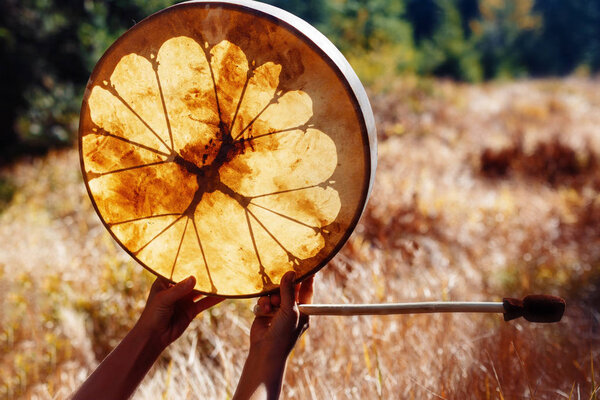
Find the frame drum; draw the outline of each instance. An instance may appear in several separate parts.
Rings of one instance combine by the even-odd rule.
[[[364,89],[347,61],[328,39],[304,21],[280,9],[254,1],[228,0],[183,2],[152,15],[131,28],[111,46],[97,64],[85,89],[79,129],[80,158],[84,181],[96,212],[115,240],[146,269],[175,283],[194,274],[197,290],[205,294],[232,297],[254,297],[276,290],[284,272],[295,269],[298,281],[320,269],[340,250],[359,220],[372,187],[376,164],[376,135],[373,114]]]

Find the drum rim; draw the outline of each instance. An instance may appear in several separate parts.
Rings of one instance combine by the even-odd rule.
[[[128,36],[145,25],[158,16],[183,8],[194,7],[227,8],[256,15],[276,23],[287,30],[317,53],[331,68],[343,85],[359,119],[361,135],[363,139],[365,166],[367,170],[364,175],[368,182],[362,182],[363,186],[359,202],[353,217],[341,237],[327,256],[300,277],[296,278],[295,283],[300,282],[319,271],[333,259],[346,243],[356,227],[364,211],[373,186],[377,161],[377,141],[374,117],[366,92],[355,72],[340,51],[322,33],[300,18],[282,9],[263,3],[247,0],[193,0],[176,4],[153,13],[134,25],[115,40],[96,63],[87,83],[82,101],[78,131],[78,146],[80,166],[83,181],[95,212],[105,228],[120,247],[140,265],[151,273],[172,283],[176,282],[162,275],[148,266],[132,253],[115,235],[99,210],[87,179],[82,146],[83,115],[88,107],[88,100],[91,93],[92,85],[105,62]],[[280,290],[276,287],[270,290],[249,294],[237,295],[214,293],[195,290],[195,292],[208,296],[227,298],[253,298],[271,294]]]

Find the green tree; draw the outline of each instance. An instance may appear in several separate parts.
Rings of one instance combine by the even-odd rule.
[[[75,133],[83,89],[93,67],[103,52],[119,35],[136,22],[153,12],[174,2],[167,0],[133,1],[113,0],[105,2],[90,0],[3,0],[0,4],[0,79],[2,106],[0,110],[0,163],[5,162],[13,155],[23,152],[44,151],[47,147],[71,143]]]
[[[424,40],[431,39],[437,29],[438,29],[443,17],[442,11],[435,0],[407,0],[406,7],[405,17],[412,27],[413,37],[416,44],[419,45]]]
[[[542,26],[542,18],[533,11],[534,0],[480,0],[479,6],[481,18],[470,22],[474,37],[477,42],[477,49],[481,57],[484,78],[521,76],[527,74],[525,62],[523,58],[525,45],[529,35]]]
[[[600,72],[600,1],[596,0],[537,0],[533,10],[543,18],[543,25],[533,37],[529,38],[524,51],[524,61],[531,74],[538,76],[552,74],[564,75],[569,73],[579,66],[585,66],[592,72]]]
[[[386,0],[328,0],[329,18],[328,24],[322,25],[322,29],[345,55],[364,82],[370,84],[377,80],[385,81],[401,72],[415,70],[416,55],[413,43],[411,26],[405,19],[405,5],[403,0],[390,1]]]
[[[419,72],[428,75],[446,76],[457,79],[476,82],[481,80],[483,76],[474,38],[467,35],[465,31],[463,18],[456,2],[451,0],[435,0],[440,13],[440,21],[430,38],[423,38],[420,42],[420,53]]]
[[[334,42],[344,51],[365,50],[373,50],[390,43],[403,43],[412,44],[412,34],[410,25],[405,21],[404,16],[405,9],[403,1],[399,0],[394,1],[384,0],[329,0],[330,17],[326,32],[331,35]]]

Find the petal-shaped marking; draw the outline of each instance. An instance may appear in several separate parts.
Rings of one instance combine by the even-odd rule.
[[[213,273],[214,284],[222,294],[234,295],[254,293],[262,291],[261,282],[259,275],[260,267],[246,220],[245,211],[238,202],[219,191],[206,193],[197,208],[195,216],[199,235],[201,239],[209,269]]]
[[[302,188],[322,183],[332,175],[337,165],[337,156],[335,144],[331,138],[319,130],[309,128],[306,132],[299,130],[292,131],[259,139],[254,142],[254,152],[248,146],[245,152],[236,156],[233,160],[222,166],[219,172],[221,181],[240,194],[247,196],[255,196],[282,191]]]
[[[265,229],[264,227],[251,216],[250,217],[252,228],[259,252],[261,256],[261,260],[264,264],[266,273],[272,282],[276,283],[280,282],[282,276],[288,271],[294,267],[294,264],[286,249],[279,245]]]
[[[92,121],[102,129],[111,134],[143,145],[161,152],[170,152],[169,150],[147,126],[129,109],[116,97],[107,90],[96,85],[92,90],[88,100],[88,104]]]
[[[166,145],[171,146],[170,136],[167,129],[166,120],[154,69],[150,61],[143,57],[136,54],[130,54],[121,58],[114,70],[111,76],[110,81],[119,95],[152,129],[162,140]]]
[[[172,280],[178,282],[192,275],[196,277],[196,284],[195,289],[205,292],[209,292],[213,291],[211,280],[210,272],[205,264],[204,259],[198,238],[192,221],[189,221],[185,234],[183,238],[173,273]]]
[[[325,244],[323,236],[312,228],[295,223],[282,217],[250,204],[249,209],[266,231],[270,232],[269,237],[262,235],[257,237],[261,239],[257,244],[262,258],[265,257],[264,264],[272,268],[273,265],[281,265],[282,262],[288,261],[288,253],[283,252],[287,256],[282,261],[282,253],[278,249],[282,249],[282,247],[294,256],[301,260],[315,256]]]
[[[100,174],[120,169],[127,168],[149,164],[165,160],[167,158],[156,153],[124,141],[118,139],[114,137],[96,134],[89,134],[81,137],[82,152],[86,171]]]
[[[238,46],[226,40],[225,39],[211,49],[211,65],[215,80],[219,103],[221,119],[224,124],[230,127],[236,109],[248,76],[249,67],[245,54]]]
[[[291,91],[284,94],[273,103],[268,106],[248,128],[244,135],[245,137],[262,135],[302,126],[307,123],[313,114],[312,107],[312,101],[309,95],[302,91]]]
[[[281,65],[271,62],[267,62],[254,70],[252,75],[248,82],[248,84],[240,105],[236,119],[232,128],[232,135],[235,139],[244,128],[250,124],[269,104],[274,97],[279,83],[279,76],[282,68]]]
[[[312,187],[298,191],[280,193],[256,198],[252,200],[252,204],[262,207],[273,212],[289,218],[291,224],[293,221],[313,227],[321,227],[329,225],[335,220],[339,213],[341,208],[341,203],[339,195],[337,191],[330,187],[325,188],[319,187]]]
[[[158,217],[141,219],[136,221],[128,222],[112,226],[110,229],[121,242],[129,249],[133,252],[137,251],[147,245],[152,241],[158,240],[163,236],[159,233],[169,230],[169,226],[173,224],[176,220],[181,219],[179,215],[167,215]]]
[[[183,213],[191,202],[198,187],[196,178],[181,167],[173,163],[167,163],[101,176],[89,181],[89,187],[95,199],[99,211],[107,223],[115,223],[148,216],[175,213]]]
[[[187,218],[181,218],[140,250],[137,255],[138,259],[146,265],[151,265],[153,270],[164,277],[171,278],[172,271],[176,270],[180,246],[181,241],[185,230],[189,229],[191,224],[187,224]]]
[[[199,166],[212,162],[211,154],[216,152],[207,152],[210,140],[215,139],[219,128],[219,120],[213,80],[211,75],[210,68],[203,49],[195,40],[182,36],[167,40],[161,47],[157,55],[158,67],[158,74],[163,93],[172,131],[175,149],[183,158],[194,163]]]

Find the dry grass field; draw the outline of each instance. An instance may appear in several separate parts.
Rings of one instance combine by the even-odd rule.
[[[286,399],[595,399],[600,396],[600,86],[599,80],[575,79],[465,85],[442,81],[404,78],[370,93],[379,131],[379,162],[374,189],[362,221],[342,252],[316,276],[315,302],[344,303],[444,300],[492,301],[542,292],[562,296],[567,300],[567,311],[562,323],[538,325],[519,320],[505,323],[499,315],[426,315],[371,317],[313,317],[311,327],[292,354],[283,391]],[[65,399],[133,325],[143,306],[152,278],[116,245],[97,219],[82,183],[76,150],[53,152],[43,159],[25,160],[0,171],[0,398]],[[181,339],[168,349],[137,391],[134,399],[231,399],[247,350],[252,300],[229,300],[199,316]]]

